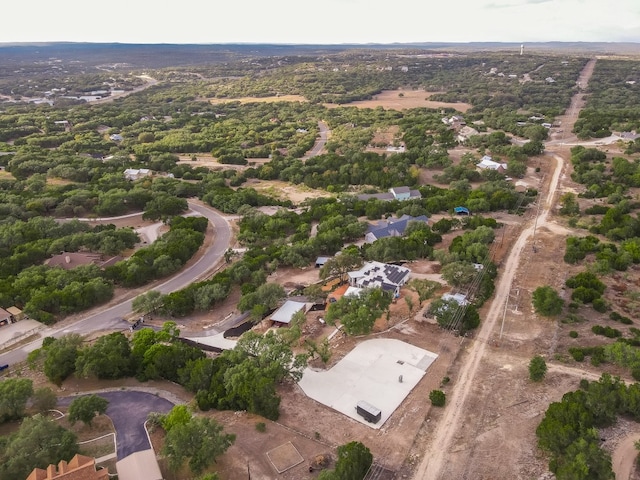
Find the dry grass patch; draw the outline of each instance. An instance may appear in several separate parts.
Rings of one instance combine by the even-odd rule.
[[[55,177],[53,178],[47,178],[47,182],[46,180],[47,185],[58,186],[62,186],[74,184],[78,183],[65,179]]]

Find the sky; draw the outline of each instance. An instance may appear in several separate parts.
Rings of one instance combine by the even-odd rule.
[[[0,30],[0,43],[61,41],[139,43],[268,43],[303,44],[446,42],[512,42],[521,43],[541,41],[640,42],[640,0],[318,0],[314,1],[286,0],[111,0],[97,4],[86,0],[14,0],[3,6],[3,21]]]

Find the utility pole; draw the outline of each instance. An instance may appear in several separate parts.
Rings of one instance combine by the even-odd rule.
[[[537,225],[538,217],[539,217],[540,207],[543,200],[540,192],[538,192],[538,202],[536,214],[534,222],[534,225],[532,237],[533,252],[535,253],[537,252],[535,244],[535,237]],[[541,181],[542,184],[544,181],[544,175]]]
[[[504,326],[506,314],[510,296],[510,291],[511,287],[510,285],[509,291],[506,296],[505,301],[503,313],[501,326],[499,338],[500,340],[502,339]]]

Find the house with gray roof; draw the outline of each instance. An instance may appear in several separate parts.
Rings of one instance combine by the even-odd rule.
[[[410,222],[414,222],[428,223],[428,217],[424,216],[413,217],[409,215],[403,215],[402,217],[395,219],[382,220],[373,225],[370,225],[365,236],[365,242],[372,243],[381,238],[403,236],[406,229]]]

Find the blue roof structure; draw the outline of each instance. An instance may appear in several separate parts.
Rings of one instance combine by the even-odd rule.
[[[465,214],[469,215],[470,213],[470,211],[465,207],[459,206],[454,208],[454,212],[457,214]]]

